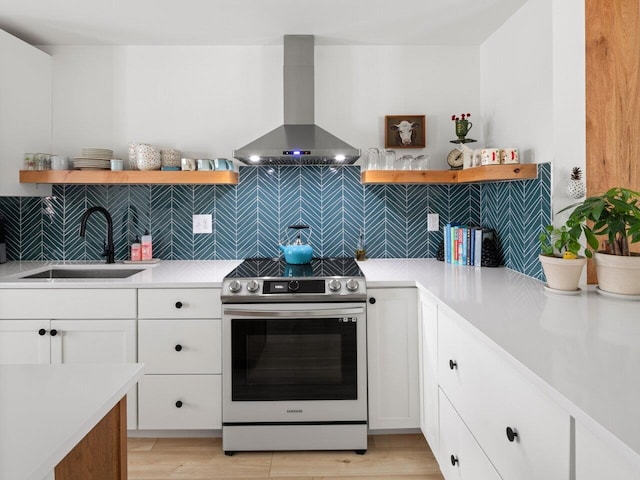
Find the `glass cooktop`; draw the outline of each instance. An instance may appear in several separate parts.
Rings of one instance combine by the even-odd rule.
[[[349,257],[329,257],[327,258],[313,258],[310,264],[299,265],[289,264],[285,262],[283,258],[250,258],[245,260],[225,277],[226,279],[233,278],[279,278],[302,277],[320,278],[329,277],[365,277],[355,260]]]

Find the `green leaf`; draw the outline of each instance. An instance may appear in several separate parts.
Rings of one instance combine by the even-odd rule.
[[[592,249],[597,250],[599,246],[599,242],[596,236],[589,230],[585,229],[584,231],[586,239],[588,244]]]

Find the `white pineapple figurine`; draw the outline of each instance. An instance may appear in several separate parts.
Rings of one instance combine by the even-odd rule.
[[[579,167],[574,167],[572,170],[571,177],[566,187],[566,192],[568,196],[574,199],[580,199],[586,195],[586,188],[584,183],[581,178],[582,177],[582,173]]]

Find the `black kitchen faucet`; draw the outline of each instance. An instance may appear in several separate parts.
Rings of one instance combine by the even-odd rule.
[[[85,236],[86,222],[93,212],[100,212],[105,216],[107,224],[107,239],[104,245],[104,249],[102,256],[106,256],[106,263],[111,264],[115,263],[114,254],[113,231],[112,217],[104,207],[99,206],[95,206],[87,209],[81,218],[80,223],[80,230],[79,234],[81,238]]]

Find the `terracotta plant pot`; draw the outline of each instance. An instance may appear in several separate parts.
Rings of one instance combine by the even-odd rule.
[[[608,292],[625,295],[640,295],[640,255],[636,254],[629,256],[620,256],[608,254],[600,252],[595,252],[594,255],[598,285],[601,290]]]
[[[583,269],[587,262],[586,257],[580,257],[576,259],[566,259],[542,255],[539,255],[539,259],[542,265],[547,282],[549,288],[565,291],[576,291],[578,286]]]

